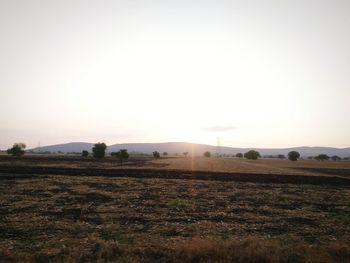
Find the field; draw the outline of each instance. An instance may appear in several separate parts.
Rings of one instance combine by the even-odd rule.
[[[163,158],[156,160],[149,158],[131,158],[129,162],[122,165],[114,159],[96,160],[88,158],[60,156],[26,156],[20,159],[2,156],[0,162],[0,262],[93,262],[97,261],[128,262],[350,262],[350,162],[332,162],[272,160],[249,161],[236,159],[196,158]]]

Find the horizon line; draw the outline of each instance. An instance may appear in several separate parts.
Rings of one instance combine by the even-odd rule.
[[[214,147],[228,148],[249,149],[283,149],[302,148],[326,148],[345,149],[350,148],[350,146],[346,147],[321,146],[306,146],[304,145],[300,146],[280,147],[239,147],[220,145],[221,146],[216,145],[200,143],[191,142],[179,141],[169,141],[165,142],[130,142],[116,143],[108,145],[106,146],[108,147],[116,145],[127,144],[162,144],[177,143],[192,144],[209,146]],[[73,142],[60,143],[41,146],[39,147],[33,147],[27,150],[31,150],[39,148],[46,147],[62,145],[78,143],[95,144],[99,142],[90,143],[92,142],[73,141]],[[104,142],[102,141],[98,141],[102,143]]]

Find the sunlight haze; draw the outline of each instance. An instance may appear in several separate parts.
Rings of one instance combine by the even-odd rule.
[[[215,145],[219,137],[221,145],[237,147],[268,147],[319,146],[350,147],[350,2],[346,0],[322,1],[311,0],[301,1],[67,1],[26,1],[0,0],[0,149],[6,149],[15,142],[24,142],[30,147],[76,141],[116,143],[186,141]]]

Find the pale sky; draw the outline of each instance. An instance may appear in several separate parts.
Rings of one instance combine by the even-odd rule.
[[[15,142],[23,142],[32,147],[76,141],[96,142],[103,141],[107,143],[189,141],[216,145],[219,136],[221,145],[237,147],[266,147],[319,146],[350,147],[350,0],[344,0],[248,0],[234,1],[214,0],[160,1],[46,0],[0,0],[0,149],[8,148]]]

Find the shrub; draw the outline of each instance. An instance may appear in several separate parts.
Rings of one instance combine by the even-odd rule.
[[[340,161],[341,159],[339,156],[335,155],[330,158],[334,161]]]
[[[158,151],[154,151],[153,153],[153,157],[156,158],[160,158],[160,153]]]
[[[241,153],[237,153],[236,156],[238,158],[243,158],[243,154]]]
[[[211,153],[209,151],[205,151],[207,152],[204,152],[203,156],[204,154],[204,156],[209,158],[210,156],[211,158]]]
[[[14,143],[12,148],[8,149],[7,152],[7,153],[12,155],[15,156],[19,157],[23,156],[25,152],[24,150],[26,147],[27,146],[23,143]]]
[[[244,157],[248,159],[256,160],[261,157],[260,153],[256,151],[252,150],[249,151],[244,154]]]
[[[279,159],[286,159],[286,156],[282,154],[278,154],[277,157]]]
[[[292,151],[288,153],[288,159],[292,161],[297,161],[300,157],[300,153],[296,151]]]
[[[107,148],[106,144],[104,143],[97,143],[97,145],[96,143],[92,149],[93,153],[93,156],[96,158],[103,158],[105,156],[105,152]]]
[[[82,153],[82,157],[87,157],[89,154],[89,152],[85,150],[83,150]]]
[[[123,161],[123,160],[127,160],[129,157],[129,152],[128,154],[127,149],[122,149],[117,152],[113,152],[112,151],[111,156],[116,157],[120,160],[121,164]]]
[[[328,155],[324,154],[320,154],[314,158],[317,160],[320,161],[328,160],[330,157]]]

